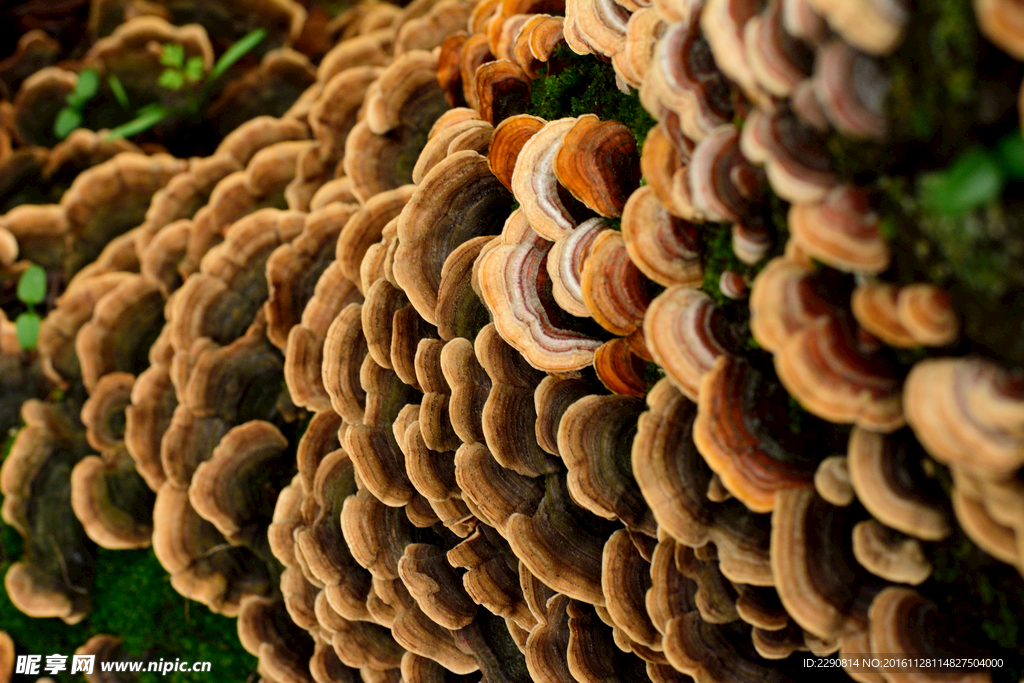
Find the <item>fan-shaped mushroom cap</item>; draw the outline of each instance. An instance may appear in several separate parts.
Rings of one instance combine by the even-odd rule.
[[[325,353],[332,325],[344,308],[360,298],[355,284],[343,277],[337,261],[326,268],[317,281],[312,297],[303,310],[301,322],[289,332],[284,365],[285,380],[293,401],[298,405],[309,409],[326,410],[332,405],[332,393],[327,387],[325,377],[335,377],[336,363],[351,362],[354,384],[348,385],[358,391],[358,366],[362,359],[358,353],[344,354]],[[361,337],[361,328],[358,323],[353,326],[345,326],[346,330]],[[331,384],[336,393],[341,385]],[[359,311],[358,306],[353,315],[358,319]]]
[[[502,466],[528,476],[539,476],[559,469],[557,461],[541,449],[533,437],[537,415],[533,399],[534,391],[543,375],[527,365],[521,356],[500,337],[494,325],[490,324],[482,329],[475,342],[475,354],[490,379],[491,388],[481,416],[482,431],[488,447],[495,458]]]
[[[537,623],[526,602],[521,588],[518,568],[519,562],[506,541],[487,525],[479,525],[467,539],[448,551],[447,557],[452,566],[468,569],[462,578],[462,583],[470,597],[477,603],[496,615],[510,619],[520,627],[530,631]]]
[[[906,429],[891,435],[879,434],[855,427],[851,433],[847,460],[850,480],[859,500],[872,515],[886,525],[909,535],[929,541],[941,540],[950,534],[950,525],[942,501],[943,495],[936,482],[927,478],[923,468],[924,454]]]
[[[576,123],[576,118],[566,118],[546,123],[523,144],[516,159],[511,185],[528,223],[538,234],[550,240],[555,240],[577,223],[559,195],[558,188],[559,184],[554,169],[554,164],[565,135]]]
[[[734,112],[730,84],[711,58],[708,44],[700,30],[700,12],[693,12],[686,19],[670,23],[656,44],[646,77],[640,88],[641,102],[656,120],[663,121],[671,114],[675,117],[682,132],[689,139],[699,141],[712,129],[731,120]]]
[[[724,124],[711,130],[694,148],[687,169],[690,194],[693,206],[698,215],[712,221],[737,221],[746,214],[749,207],[763,192],[764,178],[761,171],[744,158],[739,149],[739,130],[731,124]]]
[[[815,489],[821,497],[835,506],[844,507],[852,503],[856,497],[849,470],[847,457],[835,455],[824,459],[819,464],[814,476]]]
[[[867,520],[857,524],[853,531],[853,552],[859,563],[873,574],[892,582],[918,585],[927,580],[932,570],[932,565],[926,558],[919,541],[899,533],[881,524],[875,520]]]
[[[157,491],[166,479],[160,459],[160,444],[163,434],[170,425],[174,409],[178,403],[167,366],[160,364],[153,364],[138,376],[131,388],[131,403],[125,410],[124,444],[135,463],[136,470],[153,491]]]
[[[189,488],[189,499],[196,512],[215,526],[230,542],[251,541],[263,530],[263,526],[272,514],[273,498],[266,493],[279,488],[282,467],[289,458],[287,439],[272,424],[259,420],[253,420],[232,428],[221,438],[210,459],[198,465]]]
[[[482,119],[495,126],[507,118],[525,113],[529,102],[530,80],[527,74],[516,63],[503,59],[483,63],[475,72],[475,85],[477,93],[477,101]]]
[[[72,466],[88,452],[83,433],[75,427],[70,416],[57,406],[29,399],[22,405],[21,416],[25,424],[15,438],[0,470],[0,491],[4,496],[2,512],[4,521],[18,531],[25,540],[24,559],[11,565],[5,576],[5,587],[13,605],[26,614],[38,617],[59,617],[69,624],[77,623],[85,617],[91,607],[88,592],[93,570],[94,555],[82,528],[75,518],[70,503],[70,474]]]
[[[956,643],[950,635],[935,627],[943,621],[940,608],[911,588],[892,586],[880,592],[871,604],[869,636],[872,654],[885,652],[897,657],[920,657],[949,656],[955,653],[965,654],[963,643]],[[969,670],[957,672],[956,679],[965,683],[986,683],[992,680],[991,670]],[[915,679],[937,678],[941,675],[933,671],[914,674],[902,672],[885,674],[887,679],[897,681],[907,681]]]
[[[404,583],[424,614],[437,624],[452,630],[463,628],[472,622],[477,612],[477,606],[463,588],[460,576],[449,562],[443,549],[425,543],[415,543],[407,546],[399,563],[399,573]]]
[[[163,298],[156,283],[141,276],[134,276],[122,282],[106,294],[96,303],[91,320],[78,331],[75,345],[81,364],[83,382],[90,391],[95,388],[101,377],[113,371],[136,372],[145,366],[149,348],[163,324]]]
[[[772,579],[768,558],[768,533],[767,518],[753,513],[737,499],[729,499],[719,503],[709,501],[706,496],[713,474],[697,450],[690,435],[697,407],[679,393],[667,379],[662,379],[646,396],[650,410],[640,416],[632,453],[633,473],[661,531],[689,547],[700,548],[712,541],[716,549],[722,573],[732,581],[754,585],[771,585]]]
[[[134,463],[125,448],[110,449],[102,456],[88,456],[77,463],[71,474],[71,506],[89,538],[101,546],[110,549],[123,549],[147,547],[151,541],[153,493],[136,472]]]
[[[233,426],[251,419],[271,418],[282,395],[281,378],[282,359],[266,338],[262,317],[258,314],[257,319],[246,334],[227,346],[221,347],[206,339],[201,339],[194,345],[191,353],[178,353],[171,373],[187,374],[187,381],[177,380],[177,388],[181,403],[175,410],[161,444],[161,459],[165,475],[177,486],[186,489],[198,464],[209,458],[217,442]]]
[[[740,142],[743,153],[751,162],[764,165],[771,186],[780,197],[793,203],[807,203],[819,201],[839,182],[831,166],[832,161],[826,151],[823,134],[790,114],[780,111],[768,114],[756,108],[746,120]]]
[[[171,328],[171,339],[176,350],[188,350],[195,339],[209,337],[219,343],[227,343],[239,337],[252,320],[257,309],[264,303],[268,289],[265,273],[266,261],[275,249],[301,232],[305,216],[298,212],[263,209],[235,221],[226,233],[224,242],[211,249],[203,258],[200,273],[189,278],[167,305],[167,318]]]
[[[602,571],[602,588],[607,601],[609,615],[615,626],[623,630],[632,640],[655,650],[661,650],[661,635],[652,622],[645,605],[645,597],[652,584],[650,560],[634,542],[634,538],[627,530],[619,530],[610,537],[604,548]]]
[[[1003,478],[1018,470],[1024,461],[1024,450],[1017,435],[1023,414],[1021,398],[1022,385],[1018,377],[991,362],[976,358],[950,358],[923,361],[914,366],[907,379],[904,391],[907,419],[915,434],[931,455],[942,462],[962,468],[983,479]]]
[[[569,636],[567,607],[571,601],[567,596],[556,593],[542,604],[543,618],[531,632],[525,646],[526,663],[532,679],[539,682],[550,683],[561,681],[575,680],[568,669],[567,654]]]
[[[56,301],[56,305],[45,318],[39,332],[39,351],[45,373],[55,381],[79,376],[80,371],[78,355],[75,351],[75,339],[83,325],[89,322],[96,304],[101,298],[122,283],[132,279],[132,274],[124,272],[109,272],[74,281]]]
[[[641,327],[651,298],[648,292],[648,281],[630,259],[621,232],[606,230],[595,237],[587,252],[583,265],[580,283],[583,301],[596,322],[611,333],[623,336],[630,335]]]
[[[677,387],[692,400],[696,400],[702,379],[711,369],[718,358],[728,353],[732,336],[725,318],[706,293],[681,285],[672,285],[652,301],[644,317],[644,337],[653,358]]]
[[[462,445],[455,454],[455,476],[466,504],[475,515],[507,538],[509,533],[507,526],[511,514],[518,513],[533,515],[543,495],[543,480],[522,475],[501,466],[481,442]]]
[[[607,222],[600,218],[592,218],[572,228],[555,241],[547,256],[547,270],[551,280],[554,299],[563,310],[576,316],[587,317],[591,315],[584,300],[581,280],[591,247],[599,234],[609,229]]]
[[[158,490],[153,512],[153,549],[157,558],[171,576],[172,586],[182,595],[202,602],[216,612],[232,617],[237,613],[243,597],[264,594],[271,586],[266,566],[246,549],[228,545],[214,526],[200,517],[190,505],[187,490],[179,489],[167,482]]]
[[[823,639],[833,639],[856,634],[867,626],[868,608],[882,586],[878,580],[864,571],[856,561],[849,540],[857,518],[850,508],[837,508],[828,504],[811,490],[791,490],[779,491],[772,521],[771,556],[775,587],[786,610],[801,627]]]
[[[788,223],[796,245],[810,256],[840,270],[856,272],[878,273],[887,269],[890,259],[890,250],[887,242],[880,232],[879,219],[871,207],[867,191],[845,184],[832,190],[819,202],[792,205],[789,214]]]
[[[817,461],[798,444],[808,435],[795,436],[789,429],[785,396],[781,388],[745,361],[728,357],[720,357],[701,383],[697,417],[694,423],[694,441],[710,467],[718,474],[725,488],[754,512],[769,512],[775,508],[778,495],[781,491],[811,489]]]
[[[422,318],[432,324],[436,324],[437,295],[445,258],[458,246],[471,238],[499,232],[498,222],[508,215],[512,198],[488,169],[487,158],[470,149],[451,155],[429,172],[400,215],[398,225],[398,245],[395,255],[395,277]]]
[[[622,396],[587,396],[574,403],[565,412],[558,426],[558,442],[559,452],[569,471],[567,476],[569,492],[575,502],[596,515],[609,519],[619,519],[632,529],[653,536],[656,532],[656,526],[631,471],[629,453],[636,430],[636,419],[645,407],[641,399]]]
[[[815,94],[823,112],[829,120],[841,133],[857,139],[884,140],[889,128],[885,104],[890,91],[889,77],[879,62],[855,49],[845,42],[837,39],[819,48],[815,60],[815,72],[812,82]]]
[[[894,431],[905,423],[900,382],[893,369],[884,359],[869,355],[855,339],[848,323],[837,316],[826,316],[817,319],[791,336],[781,347],[775,357],[775,366],[780,379],[792,395],[811,413],[837,423],[853,423],[865,428],[886,432]]]
[[[285,350],[290,329],[298,324],[313,296],[320,277],[334,259],[335,246],[345,223],[354,212],[355,206],[332,205],[315,213],[308,214],[302,232],[291,241],[280,245],[271,253],[266,262],[266,275],[268,290],[268,299],[265,305],[268,323],[268,338],[280,349]]]
[[[301,481],[301,475],[297,474],[289,485],[282,489],[277,499],[273,516],[267,532],[269,546],[273,555],[286,567],[298,566],[296,555],[295,542],[293,534],[305,521],[301,510],[305,497]]]
[[[490,379],[475,356],[472,343],[462,338],[457,338],[447,343],[441,353],[441,369],[448,384],[451,388],[451,397],[449,401],[449,415],[453,429],[458,437],[465,443],[483,442],[484,436],[481,418],[483,407],[489,395]]]
[[[666,23],[658,14],[656,10],[648,6],[636,8],[630,15],[627,23],[625,41],[621,50],[612,56],[612,61],[616,74],[630,86],[634,88],[640,88],[647,75],[658,40],[666,29]]]
[[[151,200],[156,191],[166,185],[173,176],[187,168],[187,163],[165,154],[150,156],[126,152],[88,170],[79,175],[62,198],[60,206],[64,209],[68,222],[69,244],[75,245],[66,268],[72,274],[92,260],[111,239],[142,223]]]
[[[902,41],[906,27],[909,22],[909,8],[903,0],[888,1],[884,0],[809,0],[809,4],[827,20],[832,29],[841,35],[844,40],[859,49],[873,55],[886,55],[896,48]]]
[[[472,149],[482,154],[487,154],[494,129],[490,124],[482,120],[476,111],[466,108],[449,109],[437,119],[431,129],[427,142],[418,158],[412,174],[414,184],[420,184],[427,173],[447,156],[457,151]]]
[[[524,145],[531,138],[543,128],[547,122],[540,118],[525,114],[521,114],[507,118],[494,128],[494,133],[488,153],[488,162],[490,170],[509,191],[513,191],[512,180],[516,164]]]
[[[750,327],[752,335],[762,348],[777,354],[784,343],[797,332],[821,317],[830,314],[833,309],[818,291],[812,278],[813,271],[805,265],[787,257],[779,257],[769,262],[752,283],[750,302]]]
[[[553,169],[558,182],[572,193],[574,197],[602,216],[615,217],[620,216],[630,193],[638,186],[640,175],[639,160],[636,151],[636,140],[625,125],[616,121],[602,121],[595,115],[587,114],[578,118],[572,127],[565,132],[553,160]]]
[[[533,232],[521,211],[516,211],[509,217],[497,246],[483,252],[476,262],[474,278],[479,284],[481,297],[490,309],[498,332],[535,367],[552,372],[564,372],[581,369],[592,363],[593,354],[600,345],[600,341],[573,329],[569,320],[563,321],[554,302],[544,263],[551,244]]]
[[[599,519],[575,505],[570,498],[563,478],[559,475],[549,475],[546,479],[545,495],[532,515],[516,512],[508,520],[506,536],[514,552],[537,578],[550,587],[566,595],[591,604],[604,605],[605,599],[601,589],[601,558],[604,544],[612,532],[611,523]]]
[[[322,379],[325,390],[330,398],[332,408],[347,421],[354,424],[362,421],[365,409],[366,391],[359,383],[360,371],[366,355],[366,343],[361,320],[362,307],[356,303],[351,303],[342,309],[327,330],[323,350]]]
[[[701,282],[703,274],[696,228],[690,223],[671,215],[657,198],[657,194],[651,186],[645,186],[633,191],[622,213],[622,235],[630,259],[647,277],[666,287],[676,284],[693,287]]]
[[[309,635],[290,620],[284,600],[257,596],[246,596],[239,607],[237,627],[239,641],[249,653],[259,658],[258,669],[264,677],[273,680],[295,681],[299,683],[311,683],[308,662],[314,651],[314,645]]]

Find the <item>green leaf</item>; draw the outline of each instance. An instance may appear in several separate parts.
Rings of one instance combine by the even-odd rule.
[[[227,71],[231,66],[259,44],[266,37],[267,31],[262,28],[258,28],[247,34],[232,45],[222,54],[215,64],[208,77],[208,82],[213,82]]]
[[[82,120],[82,116],[77,109],[69,107],[64,107],[58,113],[54,121],[54,133],[59,139],[63,140],[74,130],[81,126]]]
[[[140,110],[139,116],[135,119],[119,126],[108,132],[106,139],[108,141],[116,139],[134,136],[156,125],[171,112],[171,110],[158,104],[154,103],[155,105]]]
[[[179,90],[184,84],[184,75],[179,71],[171,69],[166,69],[160,76],[158,82],[163,87],[172,90]]]
[[[87,68],[81,71],[78,75],[75,87],[74,94],[83,101],[87,101],[96,95],[99,84],[99,74],[95,69]]]
[[[198,56],[194,56],[189,58],[185,65],[184,72],[186,78],[191,82],[195,83],[202,79],[204,72],[204,62],[202,57]]]
[[[107,79],[112,92],[119,103],[124,109],[128,109],[130,105],[126,91],[117,76],[112,74]]]
[[[1024,140],[1019,129],[1002,138],[998,143],[996,149],[1000,165],[1006,175],[1015,180],[1024,180]]]
[[[41,318],[36,312],[32,311],[20,313],[15,322],[16,326],[16,333],[19,345],[24,349],[30,350],[36,347],[39,335],[41,323]]]
[[[953,216],[965,214],[994,200],[1001,192],[1005,183],[1005,177],[995,155],[981,148],[976,148],[963,153],[946,170],[922,175],[918,181],[919,194],[922,204],[927,208],[942,214]]]
[[[164,44],[160,59],[160,63],[165,66],[172,67],[180,69],[184,63],[184,47],[180,44]]]
[[[38,265],[33,264],[26,269],[22,274],[19,279],[17,287],[17,296],[19,300],[28,305],[33,305],[42,303],[45,298],[47,283],[47,278],[45,270]]]

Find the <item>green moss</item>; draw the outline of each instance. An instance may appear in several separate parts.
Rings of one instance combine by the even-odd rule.
[[[705,223],[700,226],[704,240],[703,266],[704,270],[702,289],[714,299],[719,306],[729,306],[733,301],[722,294],[720,287],[720,280],[723,273],[731,270],[744,275],[749,268],[737,258],[732,248],[732,236],[731,225],[726,223]]]
[[[636,140],[638,147],[642,145],[647,133],[655,122],[641,105],[637,92],[625,96],[616,86],[614,71],[611,64],[600,61],[593,55],[576,55],[564,44],[556,49],[548,63],[541,70],[541,77],[533,82],[528,113],[549,120],[592,113],[604,120],[616,120],[627,126]]]

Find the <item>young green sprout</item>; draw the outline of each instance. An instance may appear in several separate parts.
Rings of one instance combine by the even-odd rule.
[[[107,140],[130,137],[148,130],[170,115],[178,113],[196,114],[201,111],[215,83],[232,65],[257,46],[266,36],[266,29],[259,28],[252,31],[228,48],[205,76],[205,81],[199,95],[190,97],[185,109],[171,107],[158,103],[151,103],[138,110],[136,118],[111,130],[107,135]],[[202,57],[196,56],[185,59],[184,47],[179,44],[163,45],[160,61],[166,68],[159,77],[158,83],[169,90],[180,90],[186,83],[197,84],[204,80],[204,66]]]
[[[60,139],[66,138],[72,131],[81,126],[83,116],[82,112],[85,106],[97,93],[99,84],[99,74],[95,69],[87,68],[79,72],[74,91],[66,97],[67,105],[59,111],[54,121],[54,134]]]
[[[37,344],[41,325],[41,318],[35,310],[35,306],[42,303],[45,299],[47,286],[45,269],[34,264],[23,272],[19,279],[16,292],[18,299],[27,306],[28,310],[20,314],[15,321],[17,338],[20,346],[25,349],[30,350],[35,348]]]

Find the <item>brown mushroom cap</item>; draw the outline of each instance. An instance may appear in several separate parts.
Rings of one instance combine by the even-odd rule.
[[[943,500],[945,496],[935,480],[926,475],[924,454],[907,429],[891,435],[882,435],[855,427],[850,436],[847,459],[849,478],[858,499],[873,516],[887,526],[914,537],[929,541],[941,540],[949,535],[951,528]]]
[[[21,416],[25,424],[15,438],[0,470],[0,490],[3,494],[3,520],[19,532],[25,540],[23,559],[11,565],[5,576],[5,586],[12,603],[20,610],[31,616],[59,617],[69,624],[80,622],[91,608],[88,588],[91,583],[94,559],[88,540],[70,505],[71,468],[89,451],[83,435],[62,406],[29,400],[22,405]]]
[[[508,215],[512,198],[488,169],[487,158],[470,149],[452,154],[428,173],[399,217],[398,230],[398,245],[395,255],[395,277],[422,318],[432,324],[436,324],[437,300],[444,260],[453,250],[464,242],[477,236],[498,233],[500,223]],[[430,253],[430,259],[422,256]]]
[[[772,519],[771,556],[776,590],[787,612],[803,628],[822,639],[835,639],[861,632],[867,626],[869,605],[882,587],[879,581],[862,569],[854,557],[849,540],[857,520],[855,509],[832,507],[811,490],[780,490]]]
[[[769,585],[773,582],[768,556],[768,519],[753,513],[737,499],[731,499],[718,503],[709,502],[705,496],[713,474],[693,443],[692,427],[697,407],[676,390],[668,380],[663,379],[652,388],[647,397],[650,410],[640,416],[632,454],[634,476],[659,525],[661,535],[668,535],[689,547],[700,548],[712,541],[716,548],[722,572],[733,581],[755,585]]]
[[[931,575],[932,565],[926,558],[920,542],[913,538],[905,536],[873,520],[868,520],[855,525],[853,532],[853,550],[858,562],[872,573],[889,581],[914,585],[921,585]]]
[[[1024,460],[1024,450],[1019,442],[1018,427],[1023,416],[1021,399],[1023,386],[1017,376],[988,361],[976,358],[947,358],[922,361],[914,366],[907,378],[904,394],[908,422],[927,451],[940,462],[961,467],[983,479],[1000,479],[1019,469]]]
[[[559,452],[569,471],[567,477],[568,489],[574,501],[594,514],[609,519],[619,519],[632,529],[652,536],[656,535],[656,524],[635,480],[631,468],[630,452],[636,430],[636,420],[646,406],[641,399],[623,396],[587,396],[577,401],[567,409],[559,423],[558,432]]]
[[[137,473],[134,462],[123,447],[105,451],[103,457],[89,456],[79,461],[71,472],[71,504],[88,537],[102,547],[110,549],[124,549],[148,547],[151,541],[153,493]]]

